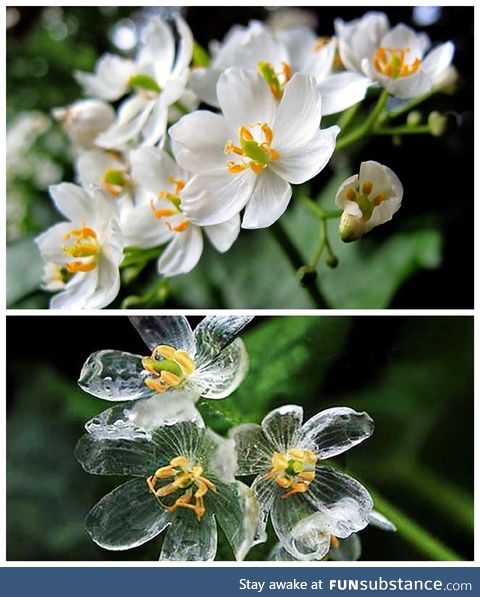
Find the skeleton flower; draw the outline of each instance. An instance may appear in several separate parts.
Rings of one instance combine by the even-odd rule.
[[[257,506],[253,493],[248,487],[235,480],[235,455],[233,443],[194,423],[185,421],[170,425],[160,426],[148,433],[132,428],[131,434],[119,439],[87,434],[80,439],[76,449],[77,458],[85,470],[92,474],[135,477],[118,487],[99,501],[86,517],[86,530],[94,541],[103,548],[113,550],[126,550],[142,545],[167,529],[160,554],[160,560],[205,561],[214,560],[217,544],[217,523],[221,527],[237,559],[243,559],[253,543],[258,520]]]
[[[134,208],[126,211],[122,220],[122,229],[126,239],[126,244],[146,248],[168,243],[158,262],[158,272],[169,277],[191,271],[199,261],[203,250],[202,228],[190,222],[188,217],[181,209],[183,191],[191,176],[179,167],[166,152],[156,148],[139,148],[131,153],[132,174],[137,186],[137,195],[141,190],[143,199],[139,200]],[[221,252],[227,251],[236,239],[240,229],[240,219],[238,214],[224,223],[204,227],[203,231],[215,248]]]
[[[339,74],[332,74],[336,50],[336,40],[332,38],[319,38],[310,28],[301,26],[276,32],[272,31],[261,22],[253,21],[246,27],[235,26],[227,35],[223,43],[215,53],[211,65],[206,68],[196,68],[191,72],[190,86],[203,101],[214,107],[219,107],[216,88],[220,75],[229,67],[239,67],[255,71],[260,68],[271,85],[271,90],[276,98],[280,99],[284,86],[295,72],[312,75],[315,79],[322,97],[322,114],[326,115],[341,111],[360,101],[364,98],[368,84],[363,77],[351,72]]]
[[[130,318],[151,352],[144,356],[113,350],[103,350],[90,355],[83,367],[78,384],[91,395],[110,401],[138,400],[144,398],[156,398],[155,405],[162,409],[162,402],[167,406],[170,399],[174,401],[178,398],[177,390],[183,390],[192,396],[190,403],[200,396],[215,399],[225,398],[233,392],[243,380],[247,370],[248,357],[242,340],[235,337],[252,318],[245,316],[208,316],[192,331],[186,317],[163,317],[141,316]]]
[[[349,178],[340,185],[335,198],[336,205],[344,210],[340,222],[340,237],[345,242],[350,242],[356,240],[377,226],[391,220],[393,216],[400,207],[403,195],[403,186],[394,172],[389,168],[374,161],[369,161],[361,163],[359,175],[355,175]]]
[[[260,228],[269,226],[281,216],[290,201],[292,191],[289,183],[300,184],[312,178],[326,166],[335,148],[335,140],[340,128],[334,126],[323,130],[319,129],[321,117],[321,97],[313,77],[296,73],[286,85],[281,99],[278,104],[260,73],[238,68],[229,68],[221,75],[217,87],[217,95],[224,116],[205,111],[197,111],[184,117],[170,129],[175,156],[180,166],[196,175],[183,190],[181,208],[191,222],[200,225],[213,225],[228,221],[246,207],[242,222],[242,228]]]
[[[329,539],[330,545],[329,551],[326,555],[328,559],[335,561],[355,561],[360,558],[362,549],[361,542],[359,534],[355,533],[344,539],[340,539],[336,537],[332,536],[325,537],[326,534],[322,527],[322,516],[320,515],[311,520],[307,528],[300,524],[298,532],[306,535],[302,541],[316,541],[320,544]],[[385,531],[396,531],[395,525],[379,512],[372,510],[369,516],[369,526],[373,526]],[[269,559],[275,561],[297,561],[294,557],[278,543],[271,552]],[[319,534],[315,539],[315,533]]]
[[[294,557],[301,560],[320,559],[329,551],[332,536],[344,539],[367,526],[373,503],[368,491],[354,479],[320,462],[342,453],[369,437],[373,431],[373,420],[365,413],[358,413],[348,408],[332,408],[319,413],[302,426],[303,408],[293,405],[287,405],[270,412],[259,425],[247,424],[232,429],[231,436],[236,442],[238,458],[238,475],[258,474],[252,486],[257,497],[264,525],[269,514],[275,531],[282,546]]]
[[[428,53],[431,43],[429,38],[425,33],[418,34],[408,26],[400,24],[390,29],[387,16],[382,13],[369,12],[360,19],[346,23],[339,19],[335,23],[336,32],[338,37],[340,56],[344,65],[347,69],[364,75],[372,84],[376,83],[385,88],[391,95],[401,98],[410,99],[429,92],[436,82],[448,68],[453,58],[454,46],[451,42],[442,43]]]
[[[71,309],[98,309],[106,306],[116,297],[120,286],[119,265],[123,255],[123,238],[120,230],[117,206],[99,188],[91,187],[88,191],[68,182],[50,187],[50,193],[57,208],[69,221],[56,224],[35,239],[44,260],[51,264],[47,276],[51,282],[52,267],[56,266],[57,283],[64,282],[63,290],[51,299],[50,308]]]
[[[189,73],[189,65],[192,54],[193,41],[190,29],[181,17],[175,16],[175,23],[180,37],[179,50],[175,50],[175,41],[170,27],[159,17],[152,19],[145,33],[145,39],[135,61],[108,54],[103,56],[97,64],[95,74],[76,72],[76,78],[83,86],[86,93],[106,100],[117,100],[129,93],[131,95],[119,107],[116,121],[108,130],[98,136],[96,142],[100,146],[108,148],[122,148],[129,142],[135,142],[141,137],[141,145],[154,145],[163,137],[167,124],[169,107],[182,98],[184,94]]]

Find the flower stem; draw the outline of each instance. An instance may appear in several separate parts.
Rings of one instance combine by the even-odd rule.
[[[341,114],[336,124],[340,127],[341,131],[340,135],[344,134],[346,130],[349,126],[355,117],[362,102],[357,102],[359,103],[355,104]]]
[[[342,210],[325,210],[320,207],[317,203],[302,193],[303,194],[297,194],[300,200],[315,216],[321,220],[340,218],[342,214]]]
[[[443,561],[461,561],[463,558],[458,554],[432,535],[425,529],[388,501],[377,493],[369,489],[375,504],[375,508],[396,525],[398,534],[406,541],[417,548],[417,550],[427,556],[432,560]]]
[[[291,240],[287,232],[281,223],[278,221],[268,228],[286,257],[289,261],[293,269],[297,272],[304,265],[304,261],[300,253]],[[311,277],[304,277],[303,285],[317,308],[324,309],[329,307],[317,287],[315,279]]]
[[[435,88],[423,95],[417,97],[406,103],[399,109],[388,113],[389,120],[395,119],[404,114],[408,112],[428,99],[437,92]]]

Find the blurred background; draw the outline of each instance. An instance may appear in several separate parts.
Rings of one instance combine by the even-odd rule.
[[[394,560],[473,559],[474,402],[473,397],[473,317],[348,317],[258,317],[242,332],[251,360],[247,378],[234,394],[224,401],[199,401],[199,408],[208,425],[221,434],[240,422],[259,422],[272,408],[292,402],[304,406],[306,418],[331,406],[347,406],[367,412],[375,419],[376,431],[370,439],[334,460],[366,485],[374,495],[377,509],[396,521],[398,533],[388,533],[370,527],[362,532],[363,560]],[[126,552],[107,552],[90,541],[83,527],[84,516],[102,496],[123,482],[124,478],[90,476],[74,459],[74,449],[87,420],[108,407],[108,403],[85,394],[75,385],[84,361],[93,351],[110,348],[146,355],[146,347],[125,316],[40,317],[12,316],[7,318],[8,369],[7,390],[7,554],[8,560],[157,560],[160,550],[161,536],[140,548]],[[271,532],[269,544],[254,547],[247,559],[266,560],[275,540]],[[217,559],[232,560],[231,552],[221,536]],[[200,318],[188,318],[194,327]]]
[[[422,7],[386,8],[391,23],[404,22],[427,33],[434,43],[452,39],[456,47],[454,63],[460,76],[455,95],[438,94],[420,107],[425,119],[432,110],[449,113],[456,127],[445,138],[413,135],[394,145],[389,138],[375,138],[333,159],[329,167],[317,179],[309,193],[326,207],[333,208],[333,197],[339,183],[358,169],[361,160],[372,159],[390,165],[404,183],[405,193],[402,209],[390,224],[380,227],[357,243],[347,246],[339,241],[332,221],[331,235],[341,265],[334,271],[321,264],[318,283],[329,305],[338,308],[472,308],[473,299],[473,7]],[[93,70],[97,58],[106,51],[127,55],[133,54],[145,24],[153,14],[168,15],[175,9],[112,7],[7,7],[7,180],[8,306],[20,308],[47,308],[49,295],[39,290],[41,260],[32,238],[58,219],[47,194],[49,184],[74,180],[72,157],[67,139],[50,115],[53,107],[66,105],[81,98],[81,90],[72,77],[75,70]],[[207,248],[198,267],[190,274],[159,285],[153,261],[132,284],[124,287],[113,306],[227,308],[302,308],[312,306],[311,299],[301,287],[268,231],[245,231],[226,256]],[[181,9],[199,43],[206,48],[212,39],[222,39],[233,25],[260,19],[276,27],[303,22],[314,26],[320,35],[332,35],[334,18],[353,19],[365,13],[369,7],[327,7],[289,10],[259,7],[191,7]],[[314,253],[319,227],[308,211],[292,204],[283,220],[306,260]]]

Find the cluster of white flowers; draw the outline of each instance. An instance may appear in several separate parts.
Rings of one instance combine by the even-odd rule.
[[[220,44],[212,44],[209,64],[192,64],[194,41],[187,23],[178,14],[169,21],[152,17],[134,59],[107,54],[100,58],[93,73],[77,72],[75,76],[88,98],[53,112],[73,142],[78,186],[65,183],[50,188],[56,207],[71,222],[52,227],[37,239],[46,264],[43,288],[60,292],[51,300],[52,308],[101,308],[112,302],[120,287],[119,268],[125,247],[144,249],[163,246],[158,262],[158,274],[169,277],[192,271],[202,255],[204,234],[217,250],[224,253],[232,246],[242,228],[265,228],[279,220],[292,198],[292,186],[308,182],[324,169],[335,150],[339,126],[320,128],[322,115],[338,114],[362,101],[370,87],[382,88],[397,98],[413,98],[430,91],[450,66],[454,49],[450,41],[427,53],[431,41],[402,24],[391,29],[386,15],[370,13],[351,23],[335,22],[335,37],[320,37],[307,25],[278,30],[256,21],[245,27],[235,26]],[[359,180],[350,177],[338,191],[336,202],[346,212],[339,229],[344,240],[355,240],[379,224],[388,221],[401,204],[402,186],[391,170],[375,162],[363,163]],[[198,110],[200,101],[219,111]]]
[[[100,500],[86,517],[86,528],[92,539],[107,550],[126,550],[145,543],[167,529],[159,559],[176,560],[213,560],[217,549],[217,523],[222,529],[236,558],[241,561],[255,544],[267,541],[266,524],[270,516],[279,543],[271,559],[357,559],[358,539],[355,534],[371,523],[392,531],[393,525],[373,510],[373,502],[367,489],[351,477],[323,462],[366,440],[373,432],[373,421],[368,415],[345,407],[329,408],[303,423],[303,409],[292,404],[271,411],[260,424],[244,424],[231,428],[227,439],[207,428],[195,405],[199,398],[218,400],[231,395],[243,381],[247,371],[248,359],[243,341],[236,336],[252,318],[239,316],[208,316],[192,331],[185,317],[131,317],[151,353],[145,356],[110,350],[95,352],[85,363],[79,381],[80,387],[95,397],[125,403],[106,410],[86,424],[87,433],[80,439],[76,449],[77,458],[88,473],[104,475],[121,475],[135,477]],[[257,475],[250,487],[234,478],[249,475]]]

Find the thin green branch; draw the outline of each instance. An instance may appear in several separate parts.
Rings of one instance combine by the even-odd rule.
[[[409,112],[416,107],[424,102],[436,93],[438,91],[433,87],[432,90],[423,95],[417,97],[411,100],[398,109],[388,113],[389,120],[395,119]]]

